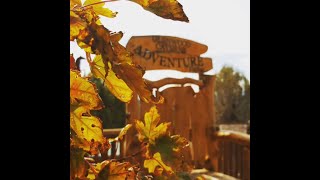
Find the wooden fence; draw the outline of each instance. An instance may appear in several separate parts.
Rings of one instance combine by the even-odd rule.
[[[209,135],[208,152],[211,156],[211,161],[215,172],[220,172],[214,176],[218,178],[219,173],[224,173],[220,175],[222,179],[226,179],[224,174],[234,177],[241,180],[250,180],[250,135],[243,133],[223,130],[219,131],[214,131],[213,129],[209,131]],[[124,153],[126,149],[126,144],[125,140],[120,142],[113,142],[111,145],[110,153],[108,153],[108,158],[120,158],[124,157]],[[121,129],[105,129],[103,132],[106,137],[111,138],[116,137],[119,133]],[[202,166],[197,168],[203,168]]]
[[[153,82],[148,82],[148,86],[164,97],[164,103],[156,105],[160,115],[160,122],[171,122],[171,134],[178,134],[188,139],[190,146],[190,153],[184,155],[194,163],[195,168],[211,168],[217,171],[245,180],[250,180],[250,135],[227,131],[215,131],[216,122],[215,117],[214,92],[215,76],[202,74],[206,71],[212,69],[212,63],[210,58],[203,58],[199,56],[207,51],[208,46],[188,40],[175,37],[163,36],[144,36],[130,38],[126,48],[134,54],[133,61],[142,66],[145,70],[158,69],[166,69],[177,70],[183,72],[191,72],[199,74],[199,80],[187,78],[181,79],[167,78]],[[121,157],[130,155],[138,151],[140,147],[136,135],[137,133],[133,127],[127,134],[122,142],[114,142],[108,156],[113,157]],[[154,105],[142,102],[136,94],[134,94],[129,104],[127,104],[128,123],[133,123],[135,119],[144,120],[144,115]],[[108,137],[115,137],[118,133],[119,129],[115,130],[104,130],[104,134]],[[196,94],[189,84],[199,85],[199,92]],[[170,87],[160,92],[159,89],[167,85],[174,85],[177,87]]]

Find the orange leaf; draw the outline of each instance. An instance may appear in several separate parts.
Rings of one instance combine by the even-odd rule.
[[[184,13],[182,5],[176,0],[130,0],[137,3],[141,5],[144,9],[153,13],[163,18],[168,19],[176,20],[180,21],[189,22],[189,20],[185,13]]]

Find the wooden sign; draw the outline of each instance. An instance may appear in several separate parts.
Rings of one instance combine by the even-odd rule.
[[[207,46],[193,41],[175,37],[165,36],[133,36],[127,44],[127,49],[134,54],[133,61],[138,64],[143,68],[147,70],[156,70],[165,69],[176,70],[184,72],[205,72],[212,69],[212,59],[200,57],[200,55],[206,52],[208,48]]]

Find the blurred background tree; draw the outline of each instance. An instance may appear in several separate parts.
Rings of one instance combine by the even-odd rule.
[[[104,85],[102,80],[98,78],[96,78],[90,77],[89,80],[95,84],[98,90],[99,95],[101,98],[103,102],[105,107],[103,108],[104,109],[91,111],[92,115],[99,117],[102,120],[104,129],[115,128],[121,128],[125,126],[126,120],[126,113],[125,107],[126,109],[125,103],[124,103],[116,98]]]
[[[243,123],[247,123],[250,119],[250,84],[248,79],[243,75],[235,71],[232,67],[224,66],[216,76],[215,94],[216,116],[218,124],[228,124]]]
[[[116,98],[104,85],[104,84],[103,80],[98,78],[92,77],[89,76],[89,81],[90,81],[96,85],[98,92],[98,93],[102,100],[105,107],[99,110],[95,110],[91,111],[91,115],[99,117],[102,121],[103,127],[104,129],[117,128],[121,128],[125,126],[126,120],[126,104]],[[76,66],[79,71],[83,70],[80,67],[82,62],[87,60],[81,56],[76,59]]]

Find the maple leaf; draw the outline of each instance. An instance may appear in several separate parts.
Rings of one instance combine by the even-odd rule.
[[[80,18],[77,14],[72,11],[70,11],[70,41],[72,41],[77,38],[81,35],[82,35],[83,37],[86,32],[87,23]]]
[[[76,134],[72,134],[71,137],[70,147],[76,147],[80,149],[82,149],[87,152],[89,152],[91,150],[90,143],[89,141],[79,138]]]
[[[111,33],[110,36],[110,40],[112,43],[113,51],[115,54],[117,58],[115,59],[116,61],[116,63],[127,63],[131,65],[133,64],[132,59],[133,54],[128,51],[127,50],[124,46],[122,46],[119,42],[123,36],[123,34],[121,31],[116,33]]]
[[[117,12],[112,12],[110,9],[102,7],[106,4],[101,1],[103,0],[86,0],[83,5],[84,6],[89,7],[87,6],[91,6],[96,14],[111,18],[114,18],[116,16]]]
[[[90,82],[86,79],[81,77],[78,71],[76,71],[70,70],[70,93],[71,103],[74,104],[78,104],[86,108],[87,109],[93,110],[97,110],[103,108],[103,104],[101,99],[94,84]]]
[[[148,87],[148,85],[144,79],[143,78],[143,72],[138,66],[125,63],[123,64],[115,64],[112,68],[117,75],[118,76],[127,84],[129,88],[138,94],[141,100],[147,103],[151,102],[155,104],[162,103],[163,103],[164,99],[161,95],[159,95],[155,97],[152,93],[152,89]]]
[[[91,45],[89,44],[89,45],[85,43],[79,39],[77,39],[77,42],[78,46],[86,52],[91,54],[95,54],[94,53],[91,48]],[[92,38],[88,36],[89,38],[90,39]],[[91,41],[89,39],[89,43]]]
[[[155,143],[155,139],[160,137],[166,134],[168,134],[167,130],[169,126],[171,123],[169,122],[158,124],[160,120],[160,116],[155,106],[152,106],[149,112],[145,113],[144,119],[144,123],[138,120],[135,120],[135,126],[139,134],[138,139],[139,137],[139,141],[143,142],[146,138],[151,144],[153,144]]]
[[[76,136],[76,139],[73,135],[73,141],[72,145],[78,145],[79,148],[82,148],[87,151],[90,151],[91,154],[97,154],[98,152],[99,145],[100,145],[104,146],[101,148],[106,148],[107,145],[105,137],[103,135],[102,128],[102,124],[100,120],[96,117],[92,116],[83,116],[84,113],[87,113],[88,110],[85,107],[81,106],[71,105],[70,108],[70,125],[71,129],[75,132]]]
[[[93,166],[92,164],[93,170],[92,168],[90,169],[89,169],[88,173],[87,178],[91,180],[96,180],[96,176],[98,176],[98,174],[101,170],[102,169],[111,162],[109,160],[105,160],[99,163],[95,163]]]
[[[163,161],[168,165],[172,167],[175,171],[179,169],[179,171],[184,164],[183,160],[184,160],[182,152],[182,150],[187,144],[188,146],[188,140],[184,138],[179,135],[170,136],[166,135],[156,139],[154,144],[149,144],[148,149],[146,156],[148,156],[148,154],[152,154],[158,152],[161,154],[162,158]]]
[[[86,163],[84,159],[85,152],[83,150],[79,149],[71,148],[70,151],[70,180],[77,179],[85,179],[87,171],[87,168]]]
[[[110,34],[111,32],[106,28],[93,22],[90,24],[89,28],[93,35],[94,41],[92,47],[92,49],[95,53],[96,49],[101,55],[104,65],[105,72],[109,72],[107,65],[109,61],[112,65],[112,69],[118,78],[123,80],[131,90],[136,92],[144,102],[161,103],[164,101],[163,97],[159,95],[160,96],[154,97],[152,94],[152,89],[149,88],[147,84],[143,79],[143,72],[139,66],[132,64],[132,60],[131,55],[124,47],[115,41],[113,42],[110,40],[115,40],[120,38],[113,38]]]
[[[140,5],[146,10],[151,12],[163,18],[168,19],[176,20],[180,21],[189,22],[189,20],[185,13],[184,13],[182,5],[176,0],[130,0]]]
[[[106,77],[105,65],[103,62],[101,55],[97,55],[94,59],[90,64],[91,71],[94,76],[100,78],[104,80],[104,84],[113,95],[123,102],[128,102],[132,99],[133,92],[122,79],[119,79],[115,74],[111,68],[108,68],[108,73]],[[108,62],[109,66],[111,66],[110,62],[109,64]]]
[[[145,160],[144,163],[144,167],[147,168],[149,173],[154,173],[155,169],[159,166],[163,168],[168,174],[172,174],[173,172],[172,168],[168,166],[162,161],[161,156],[159,152],[158,152],[153,155],[153,158]]]
[[[75,8],[83,6],[82,5],[81,0],[70,0],[70,9],[74,9]]]
[[[82,6],[81,0],[70,0],[70,3],[76,5]]]
[[[128,175],[128,170],[127,170],[129,162],[121,163],[113,161],[112,161],[109,163],[101,169],[98,175],[97,180],[122,180],[126,179],[127,173]]]
[[[98,25],[97,23],[93,22],[91,22],[89,26],[88,25],[90,33],[91,32],[93,39],[91,47],[93,52],[95,52],[95,54],[101,54],[104,64],[106,64],[109,62],[116,62],[116,56],[113,50],[112,46],[110,42],[110,31],[102,25]],[[84,42],[87,44],[90,42]],[[108,66],[105,66],[105,68],[108,68]],[[106,71],[107,73],[108,69],[106,69]]]

